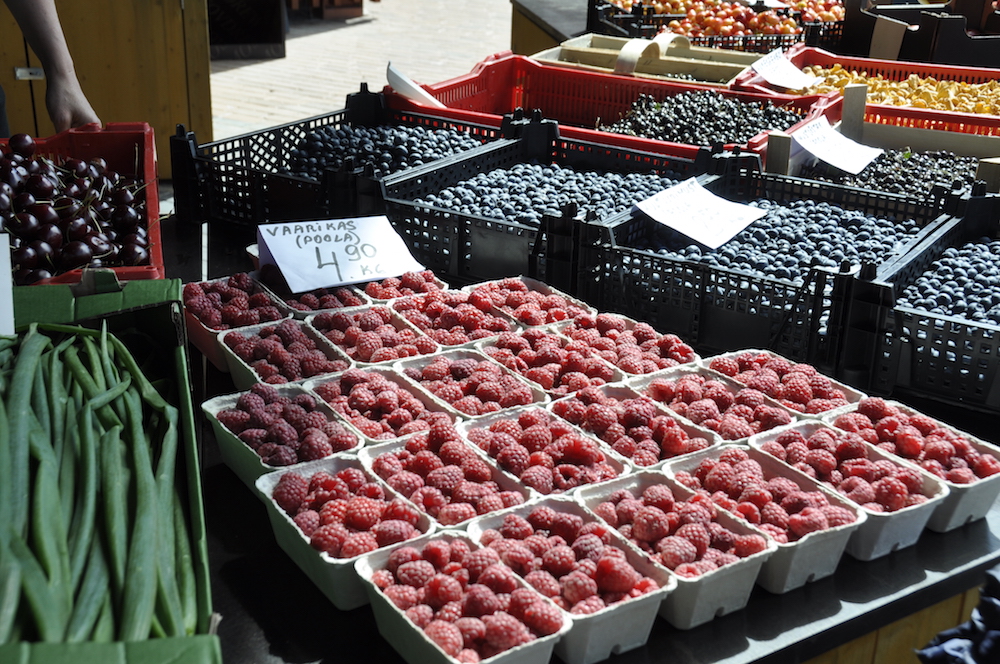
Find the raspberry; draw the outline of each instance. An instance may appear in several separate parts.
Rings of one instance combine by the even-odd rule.
[[[373,532],[379,547],[383,547],[410,539],[419,533],[410,522],[404,520],[394,519],[383,520],[374,527]]]
[[[623,558],[605,555],[598,560],[595,579],[599,591],[604,593],[627,592],[631,590],[642,576]]]
[[[605,603],[599,596],[593,595],[582,600],[571,607],[570,612],[576,615],[589,615],[597,612],[605,608]]]
[[[762,536],[754,534],[748,534],[737,537],[734,544],[733,553],[740,558],[744,558],[760,552],[766,550],[767,546],[767,542]]]
[[[901,481],[893,477],[883,477],[872,484],[875,494],[875,500],[889,512],[896,511],[906,506],[906,501],[909,493],[905,484]]]
[[[506,565],[501,563],[497,563],[489,566],[479,575],[478,583],[485,585],[498,594],[509,593],[518,587],[519,583],[516,575],[512,569]]]
[[[488,644],[501,651],[509,649],[526,642],[532,637],[526,626],[515,618],[502,611],[491,615],[482,616],[482,620],[486,626],[484,639]]]
[[[499,602],[494,591],[482,584],[475,583],[468,586],[465,595],[462,600],[462,613],[467,616],[474,617],[481,617],[490,615],[496,613],[499,607]]]
[[[349,527],[359,530],[366,531],[370,529],[377,523],[381,516],[385,506],[384,502],[374,499],[356,496],[350,499],[345,510],[344,519],[344,524]]]
[[[463,634],[455,624],[441,620],[432,620],[424,630],[425,635],[445,652],[449,656],[456,657],[462,649],[464,644]]]
[[[310,537],[310,545],[315,549],[319,551],[324,552],[333,557],[338,557],[340,553],[348,533],[341,524],[331,524],[318,527],[312,533]]]
[[[298,473],[289,472],[282,475],[276,484],[272,492],[272,497],[276,504],[288,514],[295,514],[309,490],[309,481]]]
[[[544,601],[539,600],[534,602],[524,610],[523,619],[526,626],[533,632],[541,636],[545,636],[557,633],[562,628],[563,622],[562,614],[558,608]]]
[[[571,606],[589,597],[597,594],[598,590],[598,586],[596,581],[585,573],[578,571],[573,571],[566,575],[560,579],[561,594]]]
[[[788,529],[795,540],[800,539],[810,533],[827,529],[830,526],[828,520],[822,508],[807,507],[801,511],[788,517]]]

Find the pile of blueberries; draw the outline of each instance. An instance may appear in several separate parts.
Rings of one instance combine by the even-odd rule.
[[[839,269],[845,260],[855,267],[863,262],[879,264],[888,258],[919,231],[918,223],[911,219],[876,218],[856,210],[845,209],[825,202],[798,200],[783,204],[764,199],[749,202],[767,213],[716,250],[691,242],[690,238],[662,225],[643,220],[648,231],[644,241],[631,240],[633,248],[655,252],[672,259],[695,261],[714,267],[742,271],[756,275],[801,283],[811,267],[815,266]]]
[[[479,146],[482,142],[468,133],[452,129],[430,129],[423,126],[383,125],[372,127],[344,125],[339,126],[329,125],[317,128],[301,140],[297,147],[290,150],[288,165],[279,169],[279,173],[320,180],[325,169],[339,170],[351,157],[356,168],[371,164],[381,176],[388,175]]]
[[[939,184],[961,193],[969,192],[976,180],[976,173],[979,160],[975,157],[960,156],[948,151],[913,152],[908,149],[899,150],[887,149],[856,176],[819,161],[813,165],[804,167],[800,172],[800,177],[884,192],[906,195],[921,200],[927,196],[933,186]]]
[[[599,130],[651,139],[692,145],[709,146],[719,143],[746,144],[750,139],[767,130],[787,130],[802,119],[796,111],[776,106],[769,102],[748,102],[723,95],[713,89],[678,93],[660,101],[648,94],[641,95],[622,118],[608,125],[598,125]]]
[[[897,300],[898,304],[928,311],[935,314],[960,317],[977,322],[1000,325],[1000,241],[984,238],[957,248],[953,247],[944,250],[940,258],[932,263],[926,271],[911,284],[905,287]]]
[[[621,173],[577,170],[555,164],[546,165],[523,163],[482,173],[439,192],[416,199],[416,203],[454,210],[467,214],[538,226],[543,215],[560,215],[563,207],[571,203],[577,204],[579,218],[604,219],[627,210],[634,204],[678,183],[680,175],[669,171],[660,173]]]

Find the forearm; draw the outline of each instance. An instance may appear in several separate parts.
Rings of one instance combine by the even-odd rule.
[[[75,77],[75,71],[72,59],[66,43],[57,12],[54,0],[4,0],[19,26],[28,44],[39,59],[48,77]]]

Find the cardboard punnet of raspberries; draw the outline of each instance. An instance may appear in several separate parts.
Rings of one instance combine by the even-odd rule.
[[[672,367],[696,362],[699,358],[692,347],[675,334],[661,334],[646,322],[639,322],[619,314],[607,313],[586,313],[575,316],[565,323],[556,326],[558,332],[574,341],[585,344],[594,349],[601,358],[630,375],[643,375]]]
[[[505,475],[484,455],[463,439],[451,423],[439,422],[426,432],[419,432],[403,440],[371,446],[359,452],[359,457],[366,468],[393,489],[408,499],[442,526],[459,526],[475,516],[519,505],[525,502],[530,495],[527,488]]]
[[[715,432],[726,442],[746,442],[752,435],[790,424],[797,419],[795,412],[758,390],[741,384],[718,372],[702,367],[679,367],[654,374],[635,378],[628,383],[644,395],[662,404],[687,421]]]
[[[495,551],[479,546],[463,531],[449,530],[429,535],[364,556],[357,561],[356,569],[368,588],[381,634],[397,649],[423,661],[432,661],[445,655],[449,661],[478,662],[519,647],[521,659],[548,661],[556,643],[572,627],[572,619],[527,584],[502,562]]]
[[[513,371],[489,359],[485,354],[469,349],[455,349],[432,356],[401,361],[396,365],[398,370],[416,386],[455,411],[456,416],[474,418],[503,410],[535,403],[547,403],[548,397],[544,391],[526,381]]]
[[[594,309],[588,305],[542,282],[526,277],[511,277],[504,279],[475,284],[464,289],[478,297],[483,296],[488,297],[493,306],[520,324],[528,326],[546,325],[570,319],[578,315],[593,313]]]
[[[774,399],[782,405],[806,417],[813,418],[846,409],[865,395],[824,375],[808,363],[797,363],[767,350],[744,350],[717,356],[704,360],[708,367],[733,379],[742,384],[755,389]]]
[[[393,362],[398,360],[437,352],[440,348],[438,343],[408,323],[399,315],[386,305],[373,305],[363,307],[318,313],[307,318],[307,323],[340,349],[359,366]]]
[[[504,332],[513,331],[516,327],[510,320],[499,313],[488,299],[474,297],[466,292],[454,290],[438,290],[422,294],[398,298],[390,301],[389,306],[409,322],[443,346],[459,346],[471,344],[479,340],[494,337]]]
[[[494,459],[499,467],[539,494],[546,495],[567,492],[581,486],[609,480],[629,472],[629,465],[625,459],[573,425],[540,406],[528,406],[497,413],[458,424],[458,428],[463,437]]]

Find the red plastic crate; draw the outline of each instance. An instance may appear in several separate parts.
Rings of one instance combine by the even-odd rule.
[[[114,270],[120,281],[165,278],[159,222],[159,209],[155,147],[153,129],[147,122],[130,123],[108,123],[102,128],[94,124],[68,130],[47,138],[35,138],[36,156],[44,156],[58,163],[69,158],[88,160],[98,157],[104,158],[110,168],[143,185],[143,194],[146,198],[145,224],[148,233],[150,261],[149,265],[115,267]],[[37,283],[58,284],[80,283],[82,272],[81,268],[59,274]],[[8,140],[0,138],[0,146],[6,148]]]
[[[898,81],[904,80],[912,74],[922,77],[932,77],[938,80],[972,83],[984,83],[1000,79],[1000,69],[955,66],[949,65],[881,60],[837,55],[818,48],[796,45],[784,54],[799,69],[809,66],[830,67],[838,63],[846,69],[854,69],[867,72],[869,76],[880,75],[889,80]],[[1000,116],[879,104],[866,104],[865,122],[980,135],[1000,135]],[[736,77],[733,88],[764,94],[775,94],[784,98],[788,94],[779,92],[751,68]]]
[[[612,122],[628,111],[641,94],[648,94],[658,98],[689,91],[710,89],[743,101],[769,101],[775,105],[793,108],[802,114],[804,123],[825,113],[834,94],[804,96],[727,90],[712,86],[637,78],[543,64],[535,60],[506,51],[489,57],[476,65],[470,73],[436,84],[424,84],[423,88],[449,108],[467,113],[466,121],[496,124],[503,115],[522,109],[526,114],[538,109],[544,118],[558,121],[562,137],[634,150],[694,159],[700,147],[594,130],[600,120]],[[424,108],[386,86],[384,92],[390,108],[405,110]],[[768,134],[763,133],[750,140],[745,147],[764,156]]]

